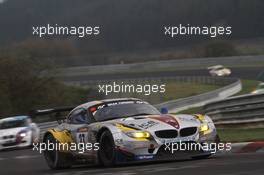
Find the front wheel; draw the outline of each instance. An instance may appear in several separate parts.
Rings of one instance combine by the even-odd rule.
[[[61,152],[58,150],[54,149],[50,150],[46,149],[44,152],[44,157],[48,165],[51,169],[61,169],[70,168],[71,166],[71,156],[69,154]],[[50,134],[46,137],[45,142],[46,146],[48,146],[48,142],[50,144],[56,144],[56,139]]]
[[[110,131],[107,130],[103,132],[100,138],[100,146],[99,153],[98,151],[100,161],[104,166],[109,167],[114,166],[115,164],[116,153],[115,150],[115,144],[113,138],[113,137]]]

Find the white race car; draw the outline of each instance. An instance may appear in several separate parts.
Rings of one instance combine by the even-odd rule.
[[[36,124],[31,121],[30,117],[26,116],[14,116],[16,117],[11,117],[3,119],[0,120],[0,150],[4,149],[13,148],[26,147],[31,146],[33,142],[38,142],[39,138],[39,129]]]
[[[43,141],[47,147],[52,146],[57,149],[49,149],[44,150],[44,156],[50,168],[54,169],[69,167],[77,162],[83,162],[85,160],[91,163],[100,164],[107,166],[111,166],[122,163],[132,162],[176,159],[181,157],[204,158],[212,154],[211,150],[202,148],[201,146],[212,143],[217,143],[219,140],[213,121],[206,115],[179,115],[166,114],[166,109],[161,113],[154,107],[148,103],[139,99],[129,98],[124,98],[120,99],[112,99],[88,102],[77,107],[72,110],[67,117],[65,122],[61,123],[58,127],[48,130],[44,135]],[[176,150],[179,145],[185,146],[184,151]],[[62,109],[50,109],[50,112],[61,112]],[[197,149],[188,148],[190,145],[195,146]],[[43,110],[43,114],[49,111]]]
[[[231,74],[231,70],[230,69],[225,67],[221,65],[215,65],[217,66],[213,66],[206,68],[208,69],[211,76],[220,76],[218,77],[225,76],[229,76]]]

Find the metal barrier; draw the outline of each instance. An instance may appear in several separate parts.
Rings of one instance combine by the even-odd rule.
[[[264,116],[264,94],[249,94],[247,95],[237,96],[218,101],[208,104],[204,106],[204,109],[209,116],[215,121],[220,124],[224,124],[241,123],[250,123],[263,122]]]
[[[190,108],[203,106],[203,105],[219,100],[224,99],[230,96],[235,94],[240,91],[242,87],[241,85],[241,81],[238,79],[230,78],[229,81],[233,81],[233,83],[226,86],[213,91],[198,95],[190,97],[180,99],[176,100],[170,101],[156,105],[157,108],[159,109],[163,107],[165,107],[170,111],[168,112],[174,113]]]
[[[58,70],[57,76],[66,77],[85,75],[111,74],[116,73],[125,73],[129,72],[131,73],[136,72],[140,72],[140,70],[144,70],[144,72],[152,72],[156,70],[162,70],[166,69],[171,70],[191,70],[199,68],[205,68],[213,65],[220,64],[233,67],[234,65],[247,66],[253,65],[254,66],[261,64],[264,64],[264,58],[263,60],[264,54],[259,56],[238,56],[226,57],[204,58],[200,58],[180,59],[176,60],[156,61],[150,61],[141,63],[125,64],[101,65],[91,66],[71,67]]]
[[[37,124],[40,130],[40,138],[43,138],[43,135],[46,131],[55,127],[58,126],[58,122],[56,121],[52,121],[54,122],[49,122],[39,123]]]

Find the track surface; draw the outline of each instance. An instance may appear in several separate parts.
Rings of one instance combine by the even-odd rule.
[[[127,73],[118,74],[100,75],[79,76],[69,77],[63,78],[63,80],[68,81],[75,81],[96,80],[111,80],[120,79],[131,78],[158,77],[163,77],[184,76],[210,76],[207,69],[198,69],[196,70],[186,70],[172,71],[156,72],[136,73],[131,74]],[[245,67],[241,68],[231,68],[232,72],[231,77],[235,77],[243,79],[252,79],[256,80],[260,74],[260,73],[264,71],[264,67]]]
[[[46,175],[50,174],[57,175],[86,175],[88,174],[97,175],[158,175],[162,174],[169,175],[176,175],[174,174],[187,175],[193,174],[214,175],[264,175],[264,153],[241,154],[229,155],[217,155],[211,158],[202,160],[183,160],[172,162],[162,162],[149,164],[129,165],[124,165],[119,167],[111,168],[104,168],[92,166],[79,167],[75,167],[71,169],[65,170],[49,170],[42,155],[30,149],[25,150],[19,150],[3,152],[0,152],[0,159],[1,175],[27,175],[31,174]]]

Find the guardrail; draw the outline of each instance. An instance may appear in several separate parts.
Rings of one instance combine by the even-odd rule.
[[[236,123],[237,124],[245,124],[261,122],[264,123],[264,94],[249,94],[247,95],[237,96],[218,101],[205,105],[204,108],[205,112],[217,123],[220,125],[232,125]]]
[[[100,65],[93,66],[89,66],[71,67],[58,70],[57,76],[65,77],[78,76],[105,74],[124,73],[131,72],[129,73],[140,72],[142,69],[145,72],[152,72],[158,70],[165,70],[163,69],[172,70],[191,70],[199,68],[205,68],[212,65],[221,64],[227,66],[234,67],[234,65],[245,66],[255,66],[264,65],[264,58],[263,60],[264,54],[259,56],[239,56],[225,57],[205,58],[201,58],[179,59],[175,60],[157,61],[150,61],[142,63],[124,64]]]
[[[40,138],[43,138],[43,134],[48,130],[57,126],[58,126],[58,122],[56,121],[52,121],[54,122],[49,122],[39,123],[37,124],[40,130]]]
[[[219,100],[224,99],[230,96],[235,94],[240,91],[242,87],[241,85],[241,81],[238,79],[230,78],[229,81],[233,81],[234,82],[226,86],[213,91],[198,95],[180,99],[170,101],[156,105],[156,107],[160,109],[160,108],[165,107],[170,111],[168,112],[175,113],[184,110],[189,109],[187,108],[199,107],[212,102]]]

